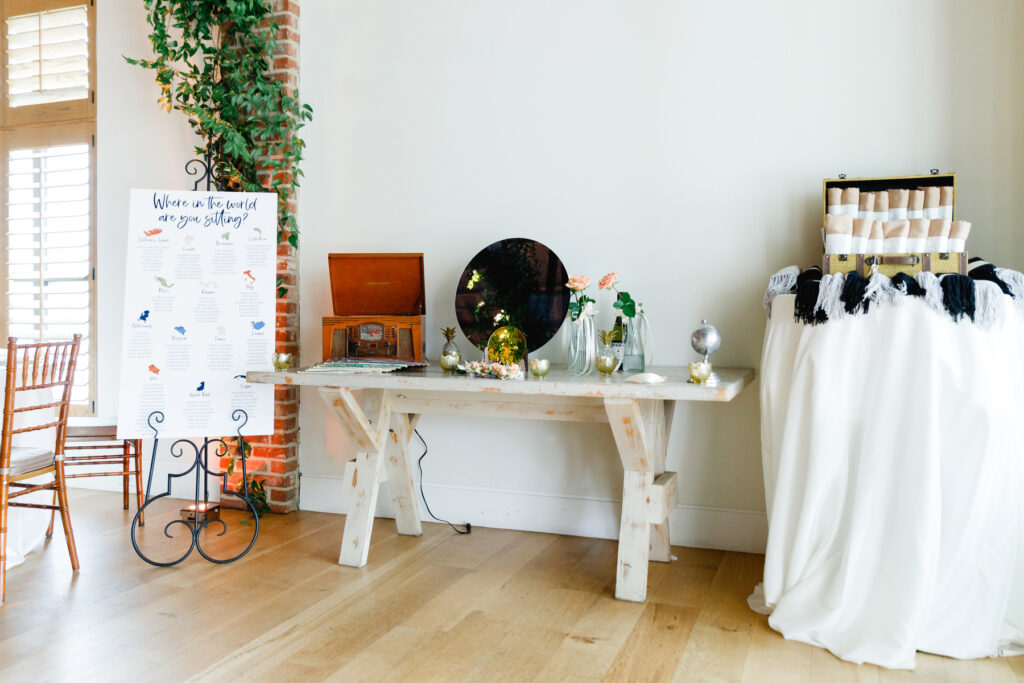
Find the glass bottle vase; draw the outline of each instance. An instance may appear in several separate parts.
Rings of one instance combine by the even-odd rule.
[[[594,370],[596,349],[595,342],[595,328],[592,316],[584,314],[577,319],[569,321],[567,348],[567,364],[569,372],[579,375],[588,374]]]
[[[653,365],[654,352],[653,343],[653,333],[649,322],[645,312],[641,310],[637,312],[636,319],[640,334],[644,355],[644,362],[645,368]]]
[[[626,338],[624,346],[622,369],[626,372],[643,372],[645,369],[645,354],[644,350],[642,329],[639,321],[634,318],[630,318],[625,321],[626,333]]]

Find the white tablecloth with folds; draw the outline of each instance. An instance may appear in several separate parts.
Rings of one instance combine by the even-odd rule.
[[[762,449],[769,528],[764,580],[749,599],[753,608],[770,614],[770,625],[786,637],[824,647],[845,660],[913,669],[916,650],[969,659],[1024,652],[1024,321],[1006,296],[1000,322],[988,331],[934,312],[918,299],[901,296],[902,304],[876,306],[868,313],[810,326],[793,321],[793,295],[776,297],[766,333],[761,368]]]

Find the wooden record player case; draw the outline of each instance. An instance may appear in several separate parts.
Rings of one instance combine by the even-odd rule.
[[[334,316],[323,317],[322,330],[323,360],[353,359],[358,358],[408,360],[422,361],[424,350],[422,329],[425,310],[423,260],[422,253],[348,253],[330,253],[328,259]]]

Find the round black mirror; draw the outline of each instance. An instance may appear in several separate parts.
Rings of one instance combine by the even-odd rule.
[[[539,349],[556,334],[567,314],[570,292],[566,285],[568,273],[557,255],[546,246],[534,240],[519,238],[510,238],[493,243],[476,254],[462,273],[456,292],[456,318],[464,334],[479,349],[484,349],[491,334],[500,327],[513,325],[524,332],[529,353]]]

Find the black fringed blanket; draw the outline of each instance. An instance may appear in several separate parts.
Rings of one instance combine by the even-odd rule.
[[[817,325],[843,316],[867,313],[873,303],[896,303],[908,296],[922,299],[937,312],[948,314],[954,322],[967,319],[983,327],[988,327],[998,322],[1001,297],[1010,297],[1024,314],[1024,274],[1008,269],[998,268],[978,257],[969,260],[968,275],[921,272],[913,276],[901,273],[892,278],[875,272],[868,279],[856,272],[824,275],[818,266],[801,271],[795,266],[788,267],[771,276],[764,300],[765,308],[770,316],[772,299],[779,294],[795,294],[794,310],[796,319],[806,324]]]

